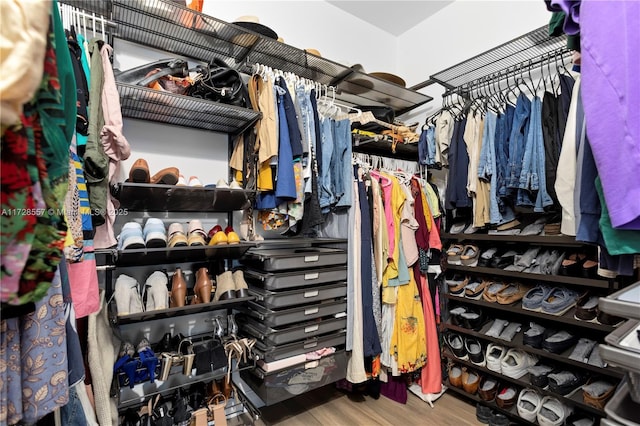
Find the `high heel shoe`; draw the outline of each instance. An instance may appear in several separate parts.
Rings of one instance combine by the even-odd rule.
[[[194,296],[191,303],[194,304],[205,303],[209,303],[211,300],[211,295],[212,283],[209,277],[207,268],[203,267],[196,272],[196,283],[193,290],[194,292]]]
[[[143,338],[138,345],[138,354],[140,358],[140,361],[145,368],[147,369],[150,382],[153,383],[155,380],[155,372],[158,365],[158,359],[153,351],[150,346],[149,341],[145,338]]]
[[[119,357],[114,366],[114,372],[124,372],[127,378],[129,386],[133,388],[135,382],[135,378],[138,361],[133,358],[135,354],[135,350],[132,344],[128,342],[123,342],[119,353]]]
[[[184,307],[187,287],[182,271],[180,267],[178,267],[175,272],[172,278],[172,285],[170,297],[170,307]]]

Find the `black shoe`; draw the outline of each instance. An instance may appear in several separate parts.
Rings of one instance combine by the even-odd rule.
[[[473,363],[480,366],[485,366],[486,364],[483,347],[479,340],[473,337],[466,337],[464,340],[464,347],[469,356],[469,360]]]
[[[463,322],[463,326],[468,329],[476,331],[479,331],[485,323],[486,323],[487,319],[482,309],[474,306],[470,306],[466,308],[466,312],[460,315]]]
[[[484,424],[488,424],[490,419],[493,415],[494,414],[490,407],[480,403],[478,403],[476,407],[476,417],[479,422]]]
[[[448,333],[445,339],[447,344],[455,356],[460,359],[464,360],[468,359],[468,356],[465,347],[463,338],[457,333]]]
[[[510,425],[510,421],[504,414],[498,413],[494,413],[489,420],[489,426],[508,426]]]
[[[561,330],[554,333],[545,333],[545,337],[542,343],[542,348],[552,353],[558,354],[563,352],[577,343],[579,337],[563,330]]]
[[[579,387],[586,383],[587,379],[587,376],[579,371],[575,370],[576,371],[561,370],[563,371],[555,371],[548,375],[548,381],[549,389],[553,392],[565,396],[571,393]]]
[[[548,333],[546,328],[536,323],[531,322],[529,326],[525,331],[523,337],[523,344],[539,349],[542,348],[543,341]]]

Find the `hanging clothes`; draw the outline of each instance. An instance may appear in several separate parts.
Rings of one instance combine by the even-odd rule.
[[[449,182],[445,196],[445,204],[448,209],[467,207],[473,206],[466,190],[469,162],[469,157],[464,140],[464,131],[467,121],[466,117],[458,121],[455,121],[452,139],[448,152],[449,170],[447,181]]]

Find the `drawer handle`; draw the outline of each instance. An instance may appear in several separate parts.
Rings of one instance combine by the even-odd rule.
[[[309,256],[305,256],[304,258],[304,262],[317,262],[319,259],[319,255],[311,255]]]
[[[319,329],[319,326],[317,325],[313,325],[311,326],[305,327],[304,331],[305,333],[309,333],[315,331]]]
[[[314,361],[309,362],[304,365],[305,370],[306,369],[309,369],[317,367],[319,365],[319,361],[318,360],[314,360]]]
[[[318,296],[319,292],[318,290],[313,290],[315,291],[308,291],[304,293],[303,297],[305,298],[314,297]]]
[[[315,341],[314,342],[310,342],[303,345],[304,349],[309,349],[317,346],[319,342]]]
[[[310,308],[305,310],[304,313],[305,315],[309,315],[317,313],[319,310],[319,308],[315,307],[314,308]]]
[[[307,280],[314,280],[319,278],[319,273],[315,272],[317,273],[309,273],[304,275],[304,279]]]

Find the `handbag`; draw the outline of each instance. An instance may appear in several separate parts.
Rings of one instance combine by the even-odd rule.
[[[118,82],[134,85],[148,87],[156,90],[169,92],[174,94],[189,95],[195,82],[190,76],[187,62],[182,59],[163,59],[118,73],[115,77]]]
[[[212,63],[207,66],[197,65],[194,70],[199,74],[196,83],[190,92],[191,96],[204,99],[242,107],[247,107],[248,93],[245,81],[240,73],[236,70],[230,67],[223,60],[215,59]]]
[[[215,339],[211,339],[193,344],[193,351],[195,355],[194,364],[196,371],[195,375],[199,375],[221,369],[227,366],[227,359],[224,348],[219,340]]]

